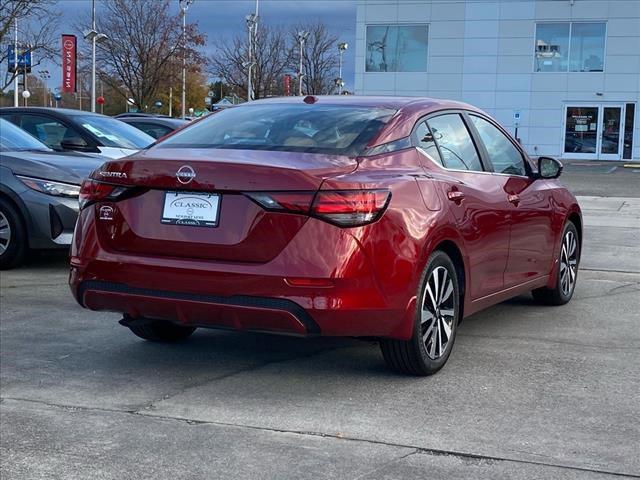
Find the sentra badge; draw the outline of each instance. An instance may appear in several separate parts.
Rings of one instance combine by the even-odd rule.
[[[99,171],[98,173],[101,177],[114,178],[127,178],[127,174],[123,172],[109,171]]]

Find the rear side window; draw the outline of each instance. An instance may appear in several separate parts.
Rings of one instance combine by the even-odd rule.
[[[477,130],[484,145],[487,151],[495,172],[499,173],[525,176],[526,172],[522,155],[509,139],[495,126],[483,118],[471,114],[472,122]]]
[[[440,152],[443,165],[447,168],[459,170],[483,171],[482,164],[471,136],[464,122],[459,114],[446,114],[428,119],[427,123]]]
[[[420,148],[434,160],[442,165],[442,161],[433,136],[426,123],[427,122],[422,122],[416,127],[415,134],[418,147]]]
[[[58,150],[62,150],[61,143],[63,140],[78,139],[86,144],[80,135],[73,129],[50,117],[39,115],[24,114],[20,116],[20,127],[44,143],[51,148]]]
[[[367,144],[395,113],[393,109],[339,105],[255,103],[226,109],[201,121],[173,135],[153,148],[205,148],[261,150],[302,152],[353,155],[362,154]]]

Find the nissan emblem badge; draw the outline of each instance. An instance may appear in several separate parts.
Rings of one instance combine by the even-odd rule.
[[[176,173],[176,177],[179,182],[183,184],[187,184],[191,182],[196,176],[196,174],[194,170],[191,166],[187,165],[182,165]]]

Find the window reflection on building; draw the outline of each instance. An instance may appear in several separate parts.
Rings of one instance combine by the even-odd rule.
[[[428,25],[368,25],[366,31],[366,72],[423,72],[427,70]]]
[[[557,23],[539,23],[536,27],[535,58],[535,72],[602,72],[604,68],[604,51],[606,31],[606,24],[601,22],[596,23],[576,22],[561,22]]]

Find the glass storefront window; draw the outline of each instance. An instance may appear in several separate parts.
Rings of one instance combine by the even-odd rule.
[[[598,107],[567,107],[566,112],[565,142],[564,149],[564,153],[576,153],[585,154],[596,153],[597,144],[598,118],[599,111]]]
[[[536,30],[535,72],[567,72],[569,41],[570,27],[569,23],[550,23],[548,24],[538,24]]]
[[[428,25],[368,25],[366,31],[366,57],[365,72],[426,72],[427,66]]]
[[[604,57],[606,30],[606,24],[601,22],[597,23],[576,22],[540,23],[536,25],[535,60],[535,72],[602,72],[604,68]]]
[[[571,30],[571,39],[570,52],[569,71],[574,72],[602,72],[604,65],[605,33],[606,28],[604,23],[573,23]]]

